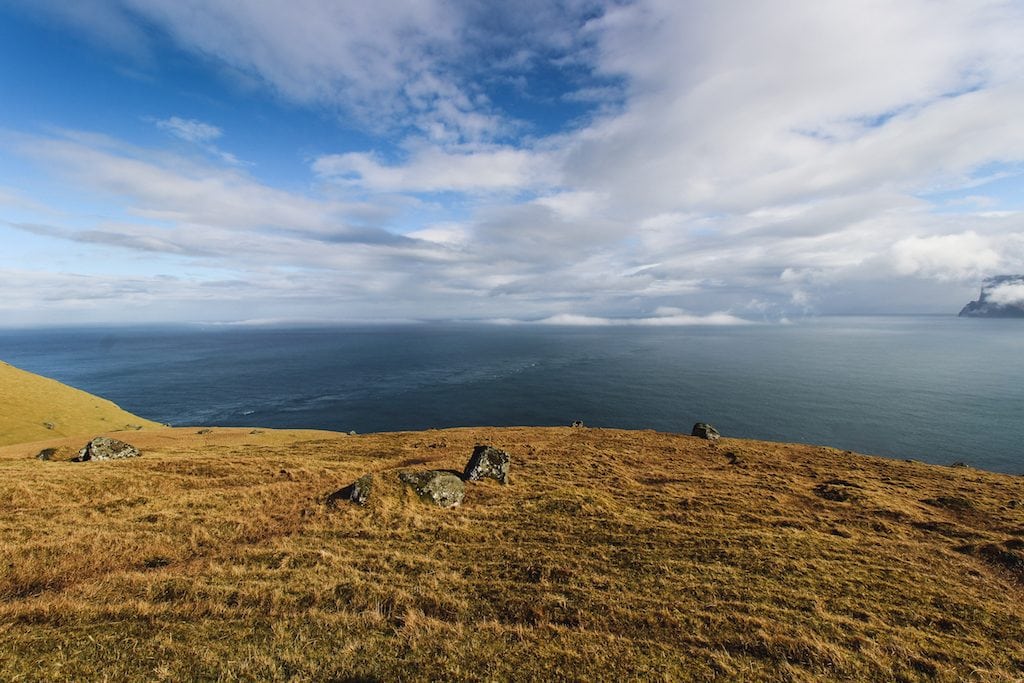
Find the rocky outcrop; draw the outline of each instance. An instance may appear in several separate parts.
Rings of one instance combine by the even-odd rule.
[[[692,427],[691,435],[713,441],[717,441],[721,435],[715,427],[707,423],[699,422]]]
[[[368,503],[373,487],[373,474],[366,474],[361,477],[351,484],[329,495],[326,502],[329,505],[335,506],[341,502],[352,502],[363,507]]]
[[[110,460],[138,457],[142,454],[138,449],[131,445],[119,440],[107,437],[96,437],[83,447],[72,461],[77,462],[82,462],[96,460]]]
[[[463,476],[464,481],[476,481],[483,478],[491,478],[504,485],[508,483],[508,474],[510,463],[510,457],[507,452],[485,445],[476,445],[470,459],[465,468]]]
[[[477,445],[461,475],[456,471],[447,470],[405,471],[397,473],[398,480],[411,487],[422,501],[444,508],[451,508],[461,504],[465,494],[465,483],[487,478],[494,479],[503,485],[508,484],[510,456],[507,452],[487,445]],[[325,501],[328,506],[334,507],[344,502],[352,502],[362,506],[366,506],[375,487],[374,475],[366,474],[351,484],[330,494]],[[394,473],[378,474],[382,478],[380,491],[375,495],[386,497],[394,492],[390,485]]]
[[[421,500],[445,508],[455,507],[462,503],[465,492],[465,486],[462,479],[451,472],[439,470],[430,470],[417,472],[403,472],[399,474],[399,479],[410,486]]]
[[[983,283],[978,300],[969,302],[959,313],[959,317],[1010,318],[1024,318],[1024,275],[1001,275],[986,279]]]

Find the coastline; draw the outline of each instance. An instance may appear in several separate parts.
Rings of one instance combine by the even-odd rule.
[[[0,447],[0,523],[10,530],[3,544],[9,566],[0,576],[0,627],[1,646],[0,675],[151,678],[156,666],[168,677],[448,679],[576,677],[755,678],[957,679],[983,669],[992,680],[1011,680],[1024,660],[1024,626],[1017,615],[1024,563],[1024,481],[1021,477],[853,454],[829,448],[723,438],[718,442],[677,434],[592,428],[457,428],[365,435],[245,428],[171,428],[119,433],[143,451],[141,457],[107,462],[37,461],[34,444]],[[479,442],[510,453],[509,483],[467,483],[463,504],[446,510],[421,503],[399,482],[399,473],[426,469],[460,471]],[[369,504],[328,504],[329,496],[370,472],[377,483]],[[123,657],[124,642],[132,642],[134,657]],[[82,445],[73,437],[63,443],[69,451]]]

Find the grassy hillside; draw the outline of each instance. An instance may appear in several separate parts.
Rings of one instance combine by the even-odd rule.
[[[690,436],[596,429],[510,428],[348,436],[325,432],[165,429],[127,435],[145,454],[134,460],[86,463],[34,461],[35,444],[0,449],[0,679],[227,680],[552,680],[709,680],[1020,680],[1024,675],[1024,478],[861,456],[827,448],[724,439],[716,446]],[[324,497],[368,471],[389,483],[400,469],[463,467],[475,443],[489,443],[512,453],[511,485],[469,484],[463,506],[449,510],[427,507],[392,483],[378,486],[369,506],[326,507]],[[68,439],[66,453],[82,444]]]
[[[113,430],[146,428],[163,426],[129,413],[111,402],[44,377],[24,371],[0,361],[0,445],[4,445]]]

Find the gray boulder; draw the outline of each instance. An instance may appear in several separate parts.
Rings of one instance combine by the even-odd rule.
[[[361,477],[351,484],[329,495],[327,499],[328,505],[336,505],[343,501],[348,501],[363,506],[367,504],[373,487],[373,474],[366,474]]]
[[[38,453],[36,457],[39,460],[46,461],[50,461],[57,453],[58,449],[56,448],[45,448]]]
[[[424,502],[430,503],[446,508],[458,506],[464,498],[465,486],[462,480],[453,473],[439,470],[430,470],[417,472],[404,472],[399,474],[399,479],[413,488],[418,497]]]
[[[721,436],[717,429],[708,423],[698,422],[692,427],[691,436],[695,436],[716,442]]]
[[[483,478],[492,478],[504,485],[508,483],[508,474],[510,462],[510,457],[507,452],[485,445],[476,445],[472,455],[464,470],[463,479],[467,481],[476,481]]]
[[[83,447],[72,461],[77,462],[82,462],[94,460],[108,460],[138,457],[142,454],[138,449],[131,445],[119,440],[107,437],[96,437]]]

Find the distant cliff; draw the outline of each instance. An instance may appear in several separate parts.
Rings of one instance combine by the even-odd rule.
[[[978,300],[969,302],[960,312],[959,317],[1013,318],[1024,318],[1024,275],[1000,275],[984,280]]]

